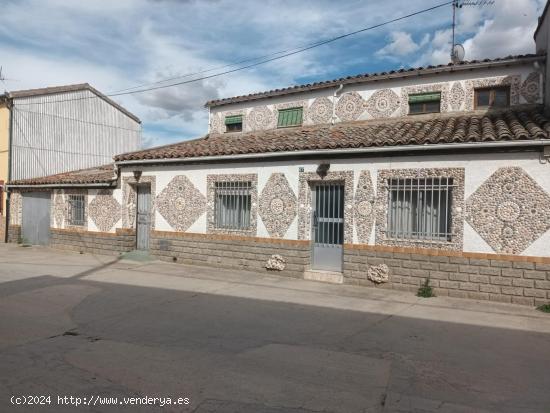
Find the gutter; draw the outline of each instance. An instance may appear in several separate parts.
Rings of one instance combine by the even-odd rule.
[[[191,163],[202,162],[243,160],[288,157],[293,157],[316,156],[323,157],[327,155],[355,155],[379,153],[401,153],[406,152],[439,151],[454,149],[502,148],[512,148],[550,146],[550,139],[548,140],[534,140],[499,142],[462,143],[415,145],[388,147],[348,148],[350,149],[322,149],[295,151],[287,151],[263,153],[211,156],[194,157],[186,158],[165,158],[115,161],[115,165],[119,166],[144,164],[173,163]]]
[[[9,184],[5,186],[10,189],[16,188],[14,189],[21,188],[70,188],[74,187],[81,188],[99,188],[112,187],[116,186],[116,181],[106,183],[85,183],[87,184],[70,183],[62,184],[64,183],[44,184]]]

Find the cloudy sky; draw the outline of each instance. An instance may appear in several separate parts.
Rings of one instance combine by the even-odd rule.
[[[2,23],[0,27],[0,62],[6,79],[0,87],[11,90],[86,82],[106,93],[150,83],[316,42],[376,24],[445,2],[445,0],[300,0],[239,0],[101,0],[85,1],[63,0],[0,0]],[[449,62],[452,9],[450,5],[431,12],[360,34],[293,56],[243,71],[198,82],[145,93],[114,98],[143,120],[145,146],[158,145],[200,136],[207,131],[207,112],[203,105],[207,100],[361,73]],[[545,0],[494,0],[492,5],[464,7],[458,11],[457,39],[465,46],[467,60],[534,52],[533,33]]]

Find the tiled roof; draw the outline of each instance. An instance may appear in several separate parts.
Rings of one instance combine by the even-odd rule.
[[[119,110],[135,121],[141,123],[140,119],[135,115],[87,83],[83,83],[81,84],[77,84],[31,89],[6,92],[4,96],[11,99],[23,98],[48,95],[66,93],[71,92],[88,90]]]
[[[387,72],[373,73],[366,73],[353,76],[308,84],[299,85],[256,93],[208,101],[205,105],[207,107],[214,107],[234,103],[255,100],[321,89],[337,86],[341,84],[353,84],[423,75],[435,74],[443,72],[453,72],[505,65],[524,63],[533,60],[545,60],[545,55],[530,54],[510,56],[500,58],[479,60],[465,61],[454,64],[452,63],[442,65],[393,70]]]
[[[521,111],[505,111],[482,114],[476,113],[457,115],[422,115],[382,121],[359,121],[335,124],[270,130],[254,132],[209,135],[203,138],[115,156],[116,161],[183,158],[245,154],[255,154],[309,150],[385,147],[409,145],[435,145],[441,143],[460,143],[494,141],[508,141],[546,139],[550,139],[550,120],[537,108],[525,108]]]
[[[58,185],[62,186],[64,184],[104,184],[114,182],[116,179],[115,168],[114,164],[110,164],[91,168],[67,172],[43,177],[13,181],[8,184],[10,185]]]

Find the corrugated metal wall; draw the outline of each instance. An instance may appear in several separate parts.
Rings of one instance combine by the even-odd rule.
[[[59,94],[15,99],[13,112],[12,153],[12,171],[11,180],[32,178],[112,163],[114,155],[140,149],[141,141],[141,125],[88,90]]]

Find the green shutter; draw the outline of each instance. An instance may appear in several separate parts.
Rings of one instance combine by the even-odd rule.
[[[437,93],[428,93],[409,95],[409,103],[418,103],[431,102],[440,101],[441,99],[441,93],[439,92]]]
[[[280,127],[298,126],[302,124],[303,116],[303,107],[297,107],[299,108],[282,109],[278,111],[278,122],[277,126]]]
[[[236,115],[232,116],[226,116],[225,119],[225,124],[228,125],[240,123],[242,123],[242,115]]]

